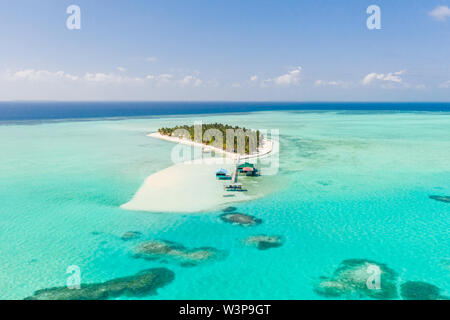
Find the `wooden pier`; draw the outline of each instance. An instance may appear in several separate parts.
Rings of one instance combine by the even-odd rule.
[[[232,183],[237,183],[238,179],[238,166],[240,161],[240,157],[239,155],[235,163],[235,167],[232,175]]]

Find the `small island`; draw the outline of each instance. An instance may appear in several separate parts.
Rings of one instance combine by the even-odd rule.
[[[267,139],[260,131],[215,123],[215,124],[188,126],[184,125],[171,128],[162,128],[147,135],[150,137],[178,144],[201,148],[205,151],[214,152],[214,156],[201,157],[174,162],[174,165],[153,174],[147,178],[130,201],[122,205],[122,209],[137,211],[162,212],[198,212],[212,210],[220,206],[229,206],[231,203],[252,200],[263,196],[273,188],[273,184],[268,182],[267,187],[261,187],[261,192],[234,192],[232,197],[224,189],[224,185],[217,177],[217,172],[222,170],[232,172],[241,166],[250,167],[249,159],[257,159],[278,152],[278,143],[272,139]],[[227,148],[227,130],[233,131],[233,148]],[[245,142],[246,148],[242,148],[242,143],[236,151],[237,139]],[[259,182],[264,184],[263,179]]]
[[[166,127],[158,129],[158,133],[163,136],[177,138],[181,140],[187,140],[220,149],[224,151],[237,153],[243,155],[248,155],[256,153],[260,147],[264,144],[264,137],[259,130],[253,130],[245,128],[245,127],[233,126],[227,124],[213,123],[212,124],[192,125],[187,125],[177,126],[170,128],[166,128]]]

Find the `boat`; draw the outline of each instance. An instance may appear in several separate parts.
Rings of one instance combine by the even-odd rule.
[[[242,184],[240,183],[230,183],[232,184],[228,184],[224,185],[225,190],[228,191],[235,191],[240,192],[247,191],[247,190],[242,188]]]
[[[228,172],[226,169],[221,168],[221,169],[216,170],[215,174],[217,178],[218,177],[225,176],[229,173]]]
[[[227,173],[229,172],[225,169],[222,168],[216,171],[216,178],[219,180],[230,180],[233,178]]]

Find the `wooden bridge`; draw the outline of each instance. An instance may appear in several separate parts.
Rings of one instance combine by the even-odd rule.
[[[240,155],[238,155],[237,160],[235,162],[235,166],[232,176],[232,183],[237,183],[238,177],[238,167],[240,160]]]

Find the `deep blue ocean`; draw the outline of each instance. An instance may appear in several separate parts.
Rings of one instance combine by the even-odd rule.
[[[403,103],[393,102],[387,103],[346,102],[221,102],[0,102],[0,121],[8,121],[66,119],[100,118],[111,117],[134,117],[166,115],[200,114],[235,113],[262,111],[268,111],[321,110],[328,111],[332,110],[359,111],[428,111],[432,112],[443,111],[450,111],[450,102],[431,102]]]

